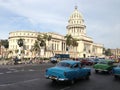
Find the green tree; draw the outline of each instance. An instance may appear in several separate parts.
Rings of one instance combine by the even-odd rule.
[[[7,55],[7,50],[9,47],[9,43],[7,39],[5,40],[1,40],[1,46],[4,46],[5,50],[6,48],[5,57],[9,57]]]
[[[76,54],[78,45],[78,41],[77,43],[78,39],[74,38],[72,38],[72,45],[74,49],[74,58],[76,58]]]
[[[17,40],[17,43],[19,47],[22,47],[24,44],[24,39],[21,39],[21,38]]]
[[[67,45],[66,50],[67,51],[69,51],[69,49],[72,44],[72,40],[73,40],[72,36],[67,34],[67,35],[63,37],[66,38],[66,47]]]
[[[24,45],[24,39],[21,38],[17,40],[17,43],[19,47],[19,49],[18,53],[20,57],[18,58],[21,59],[21,53],[24,52],[24,51],[21,52],[21,47],[25,46]]]
[[[35,42],[32,48],[31,49],[32,52],[35,52],[35,54],[39,54],[40,53],[40,49],[38,41],[35,41]]]
[[[52,38],[52,36],[50,35],[44,34],[42,35],[38,35],[37,38],[38,44],[40,49],[44,49],[44,52],[46,52],[46,46],[47,48],[46,44],[46,40],[47,41],[49,42]],[[48,45],[49,45],[49,44],[48,43]]]
[[[105,55],[107,56],[111,56],[112,54],[110,49],[108,48],[109,49],[105,49]]]

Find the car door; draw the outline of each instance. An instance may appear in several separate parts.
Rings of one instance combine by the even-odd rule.
[[[73,65],[74,73],[75,71],[74,75],[75,73],[75,78],[79,78],[83,76],[82,72],[83,74],[83,69],[81,68],[79,63],[76,63]]]

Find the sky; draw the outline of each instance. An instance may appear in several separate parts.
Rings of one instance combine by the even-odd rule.
[[[74,10],[75,6],[77,6],[79,11],[82,15],[85,22],[87,36],[92,37],[94,42],[97,43],[103,44],[105,48],[110,48],[114,49],[116,48],[120,48],[120,9],[120,0],[0,0],[0,39],[8,39],[10,31],[11,32],[23,30],[27,31],[44,32],[53,32],[58,33],[62,35],[66,35],[67,34],[67,30],[66,28],[70,16]]]

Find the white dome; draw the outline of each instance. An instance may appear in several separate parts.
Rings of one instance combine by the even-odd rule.
[[[71,15],[68,21],[68,25],[75,25],[84,26],[84,21],[81,14],[77,9],[77,7],[75,7],[75,9],[73,13]]]
[[[83,19],[81,14],[77,9],[77,7],[75,7],[75,9],[71,16],[70,15],[70,20],[75,19]]]

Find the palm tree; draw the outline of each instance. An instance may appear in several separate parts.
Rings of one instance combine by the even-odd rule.
[[[24,44],[24,39],[20,39],[22,38],[18,39],[17,44],[20,46],[18,47],[22,47]]]
[[[67,35],[63,37],[66,38],[66,51],[69,51],[70,46],[72,45],[72,41],[73,37],[71,35],[67,34]]]
[[[38,43],[41,50],[42,50],[41,54],[43,54],[45,53],[46,49],[46,41],[48,41],[48,43],[51,39],[52,38],[51,35],[44,34],[42,35],[38,35],[37,39],[39,43]],[[42,53],[42,52],[43,52],[44,53]]]
[[[25,46],[24,45],[24,39],[21,39],[21,38],[17,40],[17,43],[19,47],[19,52],[18,53],[20,57],[21,55],[21,47]],[[18,58],[21,59],[21,57]]]
[[[5,40],[1,40],[1,46],[5,46],[4,47],[6,50],[5,57],[7,57],[7,50],[9,47],[9,43],[7,39]]]
[[[78,39],[74,38],[72,40],[72,45],[74,49],[74,58],[76,58],[76,55],[75,55],[77,51],[78,41],[77,43]]]
[[[38,42],[39,41],[35,41],[34,45],[31,49],[31,51],[35,52],[35,55],[39,53],[40,52],[40,48]]]

